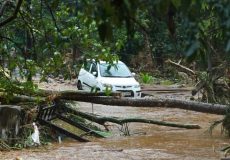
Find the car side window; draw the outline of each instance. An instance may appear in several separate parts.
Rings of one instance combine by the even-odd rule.
[[[91,62],[87,61],[84,65],[84,69],[89,72],[91,64]]]
[[[97,72],[97,65],[94,63],[92,64],[91,73],[96,72]]]

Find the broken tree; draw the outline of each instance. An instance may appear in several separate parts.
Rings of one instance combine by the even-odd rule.
[[[149,98],[135,98],[137,99],[132,98],[120,97],[119,93],[115,93],[110,96],[107,96],[103,93],[94,93],[74,91],[58,91],[52,92],[48,91],[44,91],[39,94],[43,96],[46,95],[46,98],[40,98],[40,99],[29,96],[22,96],[18,95],[9,100],[9,102],[14,103],[16,103],[28,101],[37,102],[39,99],[43,102],[50,100],[55,101],[62,100],[60,99],[67,100],[78,101],[94,103],[98,104],[111,105],[125,106],[142,107],[156,107],[177,108],[200,112],[214,114],[223,115],[227,112],[228,106],[226,105],[207,103],[193,101],[172,99],[167,99],[165,98],[159,99],[151,97]],[[0,100],[5,103],[4,97],[0,96]],[[47,97],[51,97],[52,98],[47,98]]]
[[[70,91],[66,91],[64,92],[60,92],[59,96],[55,97],[56,101],[58,99],[73,100],[78,101],[89,102],[98,104],[111,105],[125,106],[142,107],[159,107],[174,108],[178,108],[182,109],[195,111],[200,112],[213,114],[224,115],[227,111],[228,108],[227,105],[215,104],[207,103],[192,101],[188,101],[173,99],[158,99],[150,97],[151,98],[130,98],[122,97],[102,96],[87,96],[86,93],[83,97],[81,93]]]
[[[130,98],[120,97],[119,93],[115,93],[111,96],[107,96],[103,93],[91,93],[80,91],[82,92],[74,91],[61,91],[57,92],[43,91],[38,93],[44,97],[39,99],[44,103],[49,100],[54,101],[56,106],[61,105],[63,106],[60,102],[64,100],[89,102],[94,103],[108,105],[128,106],[139,107],[160,107],[177,108],[195,111],[201,112],[208,113],[223,115],[227,112],[227,106],[218,104],[213,104],[203,103],[191,101],[186,101],[171,99],[165,99],[143,98],[136,99]],[[75,115],[77,115],[89,120],[93,121],[99,124],[104,125],[106,121],[122,125],[128,123],[133,122],[148,123],[173,127],[188,128],[188,129],[201,128],[197,125],[185,124],[180,124],[162,121],[151,120],[139,118],[123,118],[123,119],[116,117],[104,117],[96,115],[80,112],[74,111]],[[16,100],[25,102],[26,100],[31,101],[37,101],[37,99],[33,97],[23,96],[18,95],[11,99],[15,104]],[[57,114],[59,118],[68,122],[73,122],[68,120],[68,117],[64,116],[61,114]]]

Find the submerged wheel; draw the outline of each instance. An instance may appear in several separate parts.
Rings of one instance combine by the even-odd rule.
[[[82,90],[82,85],[80,81],[78,81],[77,86],[78,90]]]

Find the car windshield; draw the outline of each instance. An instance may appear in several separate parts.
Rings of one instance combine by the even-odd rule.
[[[125,64],[121,63],[119,63],[113,66],[110,65],[105,63],[101,63],[100,66],[100,73],[102,77],[122,77],[124,78],[133,76],[131,74],[131,73]]]

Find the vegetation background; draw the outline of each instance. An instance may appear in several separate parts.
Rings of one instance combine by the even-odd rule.
[[[79,67],[86,58],[104,59],[110,63],[119,58],[127,63],[137,72],[143,76],[147,74],[170,77],[172,79],[177,79],[178,75],[178,71],[167,65],[166,60],[170,59],[186,66],[194,70],[199,80],[205,83],[207,95],[206,99],[210,102],[215,102],[226,101],[218,99],[214,86],[217,79],[221,78],[225,85],[229,83],[229,75],[230,25],[230,5],[229,1],[207,0],[203,1],[195,0],[157,0],[153,1],[149,0],[99,0],[95,1],[73,0],[16,0],[12,1],[8,0],[0,0],[0,61],[1,69],[0,88],[5,91],[5,96],[9,98],[14,92],[32,92],[37,89],[33,83],[32,78],[37,74],[41,74],[41,80],[44,81],[49,77],[55,77],[61,75],[66,79],[75,78]],[[19,77],[25,81],[18,81]]]

